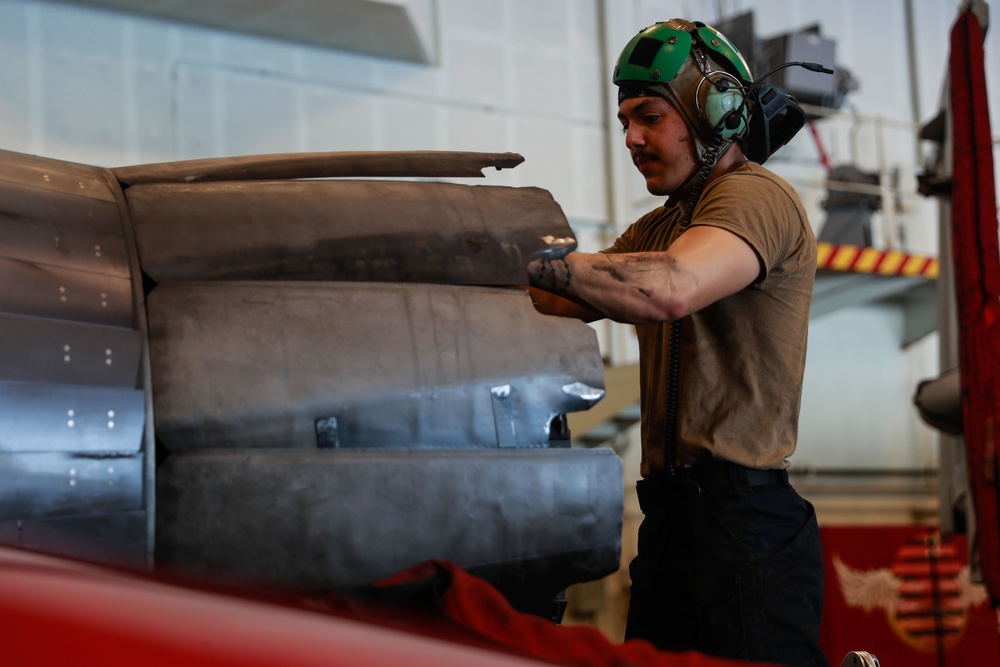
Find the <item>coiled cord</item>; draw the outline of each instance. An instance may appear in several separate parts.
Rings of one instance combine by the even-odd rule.
[[[682,325],[682,318],[671,321],[670,330],[669,352],[670,358],[667,374],[667,385],[668,391],[665,421],[665,460],[667,473],[671,476],[676,474],[675,460],[677,455],[677,414],[680,377],[680,349]],[[712,143],[706,148],[701,166],[692,180],[689,192],[683,203],[684,208],[680,224],[682,232],[690,226],[694,208],[702,193],[709,175],[715,166],[724,139],[717,134]]]

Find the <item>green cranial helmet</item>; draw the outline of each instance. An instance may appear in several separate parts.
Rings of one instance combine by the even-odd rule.
[[[753,79],[749,67],[737,48],[719,30],[700,22],[690,22],[683,19],[673,19],[646,27],[630,40],[621,53],[614,69],[613,81],[619,88],[619,101],[631,97],[650,94],[665,97],[678,109],[691,130],[699,149],[699,157],[703,157],[706,145],[722,140],[736,140],[745,133],[748,111],[742,100]]]

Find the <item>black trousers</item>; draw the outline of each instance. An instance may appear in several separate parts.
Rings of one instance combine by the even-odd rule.
[[[823,592],[823,562],[818,527],[813,507],[792,488],[784,471],[757,471],[726,464],[710,464],[687,469],[673,477],[661,476],[639,481],[637,488],[644,515],[638,534],[638,556],[630,563],[631,595],[625,639],[641,638],[669,651],[693,650],[716,656],[805,667],[829,666],[818,645]]]

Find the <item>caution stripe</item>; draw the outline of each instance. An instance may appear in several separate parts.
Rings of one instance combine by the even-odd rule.
[[[826,243],[817,243],[817,269],[862,273],[871,273],[894,276],[921,277],[937,279],[939,271],[939,263],[937,258],[921,255],[910,254],[892,250],[879,250],[874,248]]]

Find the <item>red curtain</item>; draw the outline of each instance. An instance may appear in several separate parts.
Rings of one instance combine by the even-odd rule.
[[[1000,472],[997,462],[997,419],[1000,414],[1000,256],[992,146],[984,65],[983,34],[980,24],[970,10],[960,15],[951,32],[950,90],[953,138],[952,224],[955,282],[959,327],[959,348],[964,438],[971,493],[976,522],[976,548],[982,564],[984,578],[995,604],[1000,604],[1000,498],[998,491]]]

